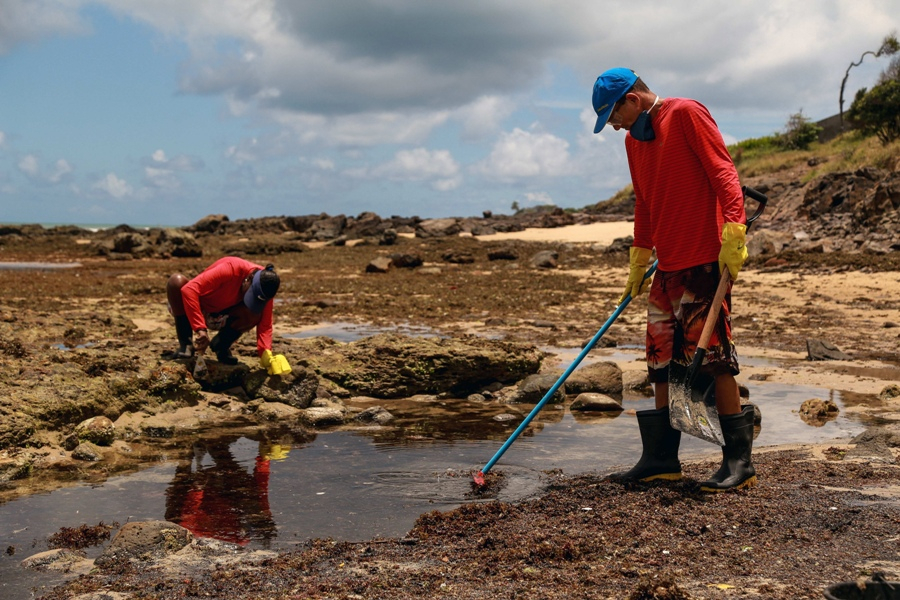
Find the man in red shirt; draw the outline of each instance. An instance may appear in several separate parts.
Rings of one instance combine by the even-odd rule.
[[[278,375],[290,373],[291,369],[284,355],[272,355],[273,300],[281,281],[271,264],[263,267],[238,257],[229,256],[218,260],[190,281],[183,274],[172,274],[167,283],[167,296],[170,313],[173,315],[180,348],[173,354],[173,358],[190,358],[209,347],[215,352],[218,360],[224,364],[236,365],[238,361],[231,353],[231,346],[243,333],[257,327],[257,350],[261,366],[267,369],[269,374]],[[208,329],[218,331],[210,341]]]
[[[668,388],[670,362],[689,367],[723,267],[729,269],[733,281],[747,256],[745,245],[746,217],[739,177],[715,122],[704,105],[686,98],[659,98],[631,69],[613,68],[600,75],[594,85],[593,104],[597,117],[594,133],[599,133],[608,122],[615,130],[627,129],[625,143],[636,200],[628,282],[620,302],[629,294],[636,299],[649,285],[643,280],[655,248],[659,268],[649,290],[646,353],[650,378],[654,385],[656,409],[637,412],[644,450],[636,467],[611,477],[628,480],[681,479],[681,466],[678,457],[680,434],[669,423]],[[702,373],[714,380],[715,399],[725,440],[722,466],[710,479],[701,483],[703,491],[717,491],[752,486],[757,480],[752,462],[753,406],[741,407],[735,375],[739,372],[737,354],[731,337],[730,288],[707,352]]]

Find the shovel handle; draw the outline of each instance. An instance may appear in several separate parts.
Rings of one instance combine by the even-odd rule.
[[[699,355],[701,350],[704,355],[705,354],[720,311],[731,280],[730,271],[726,268],[724,268],[721,276],[707,316],[704,325],[697,348]],[[703,357],[701,353],[700,357],[701,361]]]
[[[692,366],[691,371],[695,371],[702,363],[723,302],[731,280],[729,271],[726,267],[723,271],[702,331],[699,339]],[[747,219],[746,230],[749,231],[751,225],[761,216],[768,202],[768,196],[748,186],[742,186],[742,194],[760,203],[753,215]]]

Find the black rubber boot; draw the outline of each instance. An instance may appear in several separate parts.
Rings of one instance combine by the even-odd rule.
[[[710,479],[700,483],[701,490],[705,492],[719,492],[750,487],[756,484],[757,480],[755,470],[751,460],[752,446],[754,430],[754,410],[752,405],[742,407],[741,412],[734,415],[720,416],[720,421],[726,446],[722,448],[723,458],[721,466],[716,473],[712,475]]]
[[[680,480],[682,477],[681,466],[678,456],[681,432],[671,427],[668,407],[660,409],[637,411],[637,415],[643,449],[641,457],[637,464],[630,470],[609,475],[607,479],[622,481]]]
[[[232,365],[238,365],[238,359],[231,354],[231,345],[241,336],[241,332],[227,326],[221,329],[213,338],[210,343],[210,347],[215,353],[218,361],[223,364]]]
[[[190,358],[194,357],[193,337],[193,332],[187,316],[183,315],[174,317],[177,338],[179,343],[179,348],[170,356],[175,359]]]

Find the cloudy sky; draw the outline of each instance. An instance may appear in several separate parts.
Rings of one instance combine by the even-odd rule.
[[[727,142],[773,134],[798,110],[814,121],[838,113],[840,83],[848,66],[900,27],[900,0],[630,0],[623,2],[588,0],[317,0],[0,0],[0,222],[160,225],[187,225],[210,213],[232,218],[329,213],[435,217],[509,213],[512,205],[554,204],[575,209],[608,198],[629,182],[621,131],[592,135],[591,87],[599,72],[614,66],[631,66],[662,96],[690,96],[708,105]],[[889,60],[868,58],[848,77],[845,110],[858,87],[870,87]]]

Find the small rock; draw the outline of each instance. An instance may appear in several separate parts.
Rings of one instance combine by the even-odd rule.
[[[807,340],[808,360],[812,361],[829,360],[852,360],[852,358],[843,352],[833,344],[825,341],[809,339]]]
[[[394,415],[384,408],[380,406],[375,406],[365,409],[354,417],[357,421],[368,423],[376,423],[382,425],[384,425],[395,419]]]
[[[832,399],[824,400],[817,398],[813,398],[803,402],[800,409],[800,416],[803,421],[810,425],[821,427],[827,422],[836,418],[840,410]]]
[[[417,254],[399,253],[395,253],[390,256],[391,266],[398,268],[414,268],[422,266],[424,262],[421,256]]]
[[[115,425],[110,419],[104,416],[96,416],[83,421],[75,427],[74,433],[80,441],[86,441],[101,446],[107,446],[111,445],[115,438]]]
[[[900,385],[894,384],[886,385],[879,394],[879,398],[883,400],[887,400],[900,397]]]
[[[385,273],[389,271],[392,263],[392,259],[388,257],[378,257],[370,261],[365,270],[368,273]]]
[[[299,414],[301,409],[296,408],[287,404],[280,402],[261,402],[258,407],[255,414],[262,420],[267,421],[280,422],[296,418]]]
[[[315,427],[339,424],[343,423],[344,419],[344,415],[343,411],[337,408],[315,407],[311,407],[304,410],[300,411],[299,418],[305,424],[311,427]]]
[[[101,448],[91,442],[82,442],[73,450],[72,455],[74,459],[93,462],[99,461],[103,459]]]
[[[604,394],[596,393],[582,393],[578,395],[570,406],[570,410],[587,411],[619,411],[623,410],[622,405],[614,399]]]
[[[532,257],[530,262],[532,267],[543,269],[556,269],[558,266],[558,260],[559,256],[557,252],[553,251],[543,251],[536,254]]]
[[[63,548],[57,548],[38,553],[22,560],[21,565],[23,568],[43,571],[49,570],[56,571],[68,571],[73,563],[81,561],[85,559],[86,555],[83,551]]]

